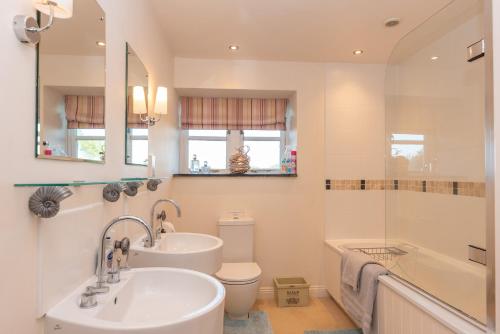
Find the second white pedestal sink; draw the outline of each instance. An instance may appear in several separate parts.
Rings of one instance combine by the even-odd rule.
[[[45,333],[50,334],[202,334],[222,334],[223,326],[225,290],[221,283],[209,275],[193,271],[173,268],[143,268],[122,272],[121,282],[110,285],[110,291],[105,294],[97,295],[98,304],[95,308],[83,309],[79,307],[80,294],[85,291],[85,287],[96,283],[95,277],[87,282],[48,312],[45,319]]]
[[[193,233],[178,233],[177,232],[163,234],[161,240],[158,240],[153,248],[145,248],[141,240],[132,245],[130,252],[129,261],[130,266],[135,268],[150,267],[169,267],[191,269],[211,275],[216,273],[222,267],[222,253],[223,241],[219,238],[210,235]]]

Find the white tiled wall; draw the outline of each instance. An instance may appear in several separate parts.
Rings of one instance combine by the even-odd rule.
[[[326,66],[325,123],[325,179],[370,179],[381,180],[385,178],[384,145],[385,120],[384,93],[385,65],[375,65],[331,64]],[[326,223],[325,228],[325,239],[352,238],[384,238],[384,191],[344,191],[328,190],[325,196]]]

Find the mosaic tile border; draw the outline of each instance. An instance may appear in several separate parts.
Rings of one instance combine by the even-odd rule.
[[[368,180],[364,179],[354,180],[336,180],[326,179],[325,185],[326,190],[386,190],[396,190],[433,193],[453,195],[477,197],[485,197],[485,182],[479,182],[447,181],[421,180]]]

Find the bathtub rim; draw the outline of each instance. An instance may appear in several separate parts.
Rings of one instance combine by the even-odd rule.
[[[461,334],[482,334],[487,333],[487,329],[486,325],[447,304],[418,287],[392,273],[379,277],[379,282],[395,292],[403,298],[452,330]],[[385,246],[385,239],[331,239],[323,241],[325,245],[340,255],[342,254],[345,248],[343,246],[351,243],[353,247],[360,246]]]
[[[397,246],[402,244],[418,248],[422,254],[429,256],[435,259],[437,258],[450,265],[459,267],[472,275],[478,276],[486,281],[486,271],[483,272],[484,266],[480,264],[476,263],[459,260],[448,255],[439,253],[420,245],[410,243],[406,240],[393,239],[389,244],[386,244],[384,239],[332,239],[323,241],[331,248],[334,249],[337,253],[341,254],[348,244],[347,248],[370,247],[376,247]]]

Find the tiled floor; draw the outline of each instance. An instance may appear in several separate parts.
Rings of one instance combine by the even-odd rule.
[[[267,312],[270,318],[274,334],[303,334],[305,330],[346,329],[355,327],[352,322],[339,306],[330,298],[312,298],[309,306],[305,307],[299,307],[279,308],[273,299],[265,300],[259,300],[254,307],[254,309]]]

